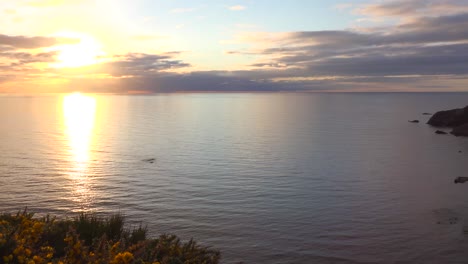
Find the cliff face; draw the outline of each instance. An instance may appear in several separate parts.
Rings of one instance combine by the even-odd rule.
[[[468,136],[468,106],[464,108],[442,111],[438,112],[432,116],[428,122],[429,125],[436,127],[452,127],[453,129],[451,133],[456,136]]]

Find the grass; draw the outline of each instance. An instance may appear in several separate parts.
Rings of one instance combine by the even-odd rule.
[[[105,218],[101,218],[91,214],[82,214],[74,218],[61,220],[48,216],[35,219],[33,214],[25,210],[16,214],[0,214],[0,263],[24,263],[31,264],[54,263],[67,263],[74,264],[82,263],[143,264],[147,263],[158,264],[174,264],[185,263],[190,264],[201,263],[205,264],[220,263],[220,252],[200,245],[193,240],[184,243],[174,235],[161,235],[156,238],[147,238],[147,228],[142,226],[130,229],[125,228],[125,216],[118,214]]]

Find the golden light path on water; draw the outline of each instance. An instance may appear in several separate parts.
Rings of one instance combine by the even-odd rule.
[[[97,103],[95,97],[78,93],[73,93],[63,97],[62,105],[64,129],[68,144],[68,148],[70,155],[71,168],[69,168],[69,176],[72,183],[72,193],[70,197],[73,201],[78,204],[81,210],[87,210],[93,197],[91,186],[91,181],[89,169],[89,163],[91,158],[90,149],[93,139],[93,132],[95,124],[96,108]]]

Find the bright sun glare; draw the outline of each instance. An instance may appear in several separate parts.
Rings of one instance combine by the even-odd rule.
[[[91,179],[88,176],[88,164],[90,160],[90,150],[92,142],[96,111],[96,98],[91,96],[85,95],[78,93],[74,93],[63,97],[63,112],[65,133],[68,140],[69,149],[72,163],[74,163],[73,170],[70,170],[69,175],[74,185],[72,189],[73,194],[70,196],[73,201],[77,203],[83,208],[87,208],[93,197],[93,192],[90,186]]]
[[[81,163],[86,163],[89,159],[89,149],[91,142],[94,125],[96,108],[96,101],[95,97],[83,95],[79,93],[74,93],[63,97],[63,112],[66,130],[71,152],[75,162],[78,166]]]
[[[64,45],[58,47],[59,54],[58,57],[59,63],[55,64],[56,67],[61,68],[69,68],[85,66],[95,64],[99,61],[99,56],[103,55],[100,45],[94,38],[88,35],[81,34],[77,33],[61,33],[57,36],[70,38],[79,39],[79,43],[74,44]]]

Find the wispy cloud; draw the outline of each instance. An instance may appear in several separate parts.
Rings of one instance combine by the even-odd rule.
[[[171,12],[172,13],[187,13],[192,12],[196,10],[196,8],[174,8],[176,9],[172,9]]]
[[[4,12],[5,14],[10,15],[14,15],[18,12],[16,10],[12,9],[5,9]]]
[[[234,25],[238,28],[243,29],[250,29],[259,28],[260,26],[256,24],[246,24],[241,23]]]
[[[154,75],[164,71],[187,67],[191,65],[182,61],[173,59],[173,56],[179,53],[172,53],[166,53],[161,55],[155,54],[135,53],[131,53],[123,55],[119,55],[114,57],[112,62],[108,62],[102,66],[107,70],[105,72],[113,76],[123,76],[127,75],[138,76],[145,76]]]
[[[392,1],[386,1],[376,4],[365,4],[358,7],[353,11],[357,14],[374,17],[384,17],[411,18],[425,16],[441,16],[455,14],[463,12],[468,12],[468,2],[459,0],[394,0]]]
[[[334,6],[335,9],[340,10],[348,10],[352,8],[353,6],[353,4],[347,3],[340,3],[342,4],[338,4]]]
[[[24,52],[0,52],[0,57],[7,59],[11,61],[11,65],[18,66],[27,64],[32,63],[48,63],[55,62],[57,54],[56,50],[51,52],[32,53]]]
[[[27,5],[35,7],[51,7],[64,5],[79,4],[89,1],[90,0],[33,0],[25,2]]]
[[[444,83],[453,89],[455,84],[459,90],[460,80],[467,79],[468,73],[468,65],[463,61],[468,61],[468,12],[462,8],[466,4],[461,1],[432,1],[433,6],[419,5],[421,0],[405,1],[405,6],[399,1],[389,1],[366,11],[375,14],[397,16],[401,19],[399,23],[376,27],[361,28],[353,30],[342,30],[287,32],[281,33],[257,32],[239,35],[237,40],[252,47],[248,49],[232,50],[225,53],[234,56],[254,56],[258,60],[252,64],[249,73],[251,79],[289,80],[288,85],[293,83],[299,87],[308,87],[312,89],[318,89],[315,84],[330,88],[326,83],[334,84],[347,83],[351,88],[353,83],[366,86],[371,84],[380,87],[387,85],[385,89],[396,89],[392,85],[405,82],[405,87],[415,86],[427,88],[429,83],[435,80],[440,84]],[[420,14],[415,15],[418,10],[425,10]]]
[[[149,41],[163,39],[168,37],[156,35],[134,35],[136,36],[132,36],[131,38],[138,41]]]
[[[30,49],[53,46],[59,44],[70,44],[79,42],[79,39],[60,38],[46,37],[42,37],[34,36],[36,37],[18,36],[0,35],[0,46],[9,46],[17,48]]]
[[[247,9],[247,7],[242,5],[233,5],[235,6],[231,6],[230,5],[229,10],[236,11],[241,11]]]
[[[249,40],[262,45],[270,44],[269,48],[248,51],[248,54],[256,53],[263,61],[253,64],[254,67],[267,68],[283,68],[298,69],[297,73],[301,73],[310,76],[331,75],[354,76],[373,76],[451,74],[468,74],[468,66],[460,62],[468,58],[468,30],[468,13],[450,16],[431,18],[422,18],[415,22],[387,28],[384,32],[378,31],[364,33],[353,31],[314,31],[268,34],[251,34],[243,37],[244,40]]]

